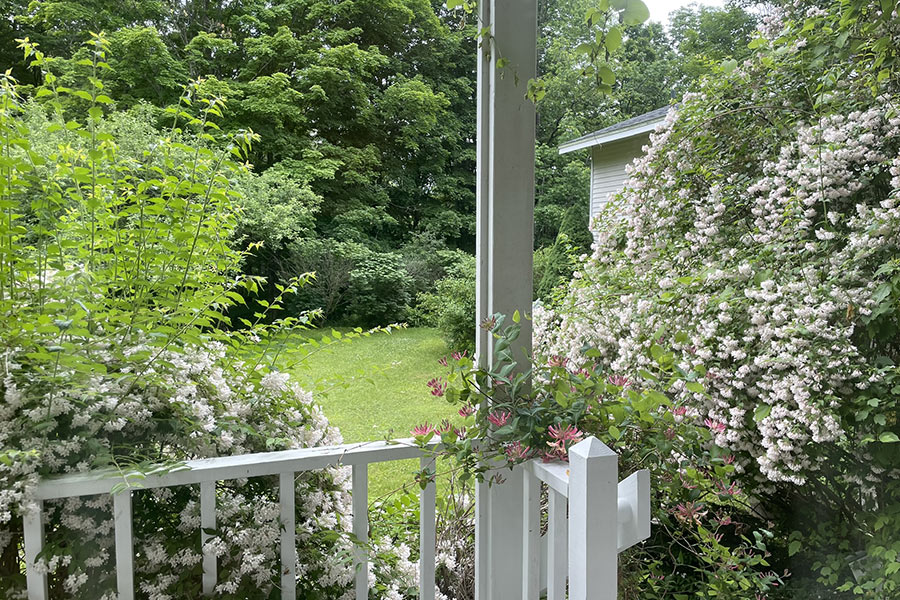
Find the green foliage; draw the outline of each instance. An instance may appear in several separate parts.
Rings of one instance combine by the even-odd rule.
[[[587,220],[588,209],[586,192],[589,188],[590,170],[585,156],[580,153],[560,155],[556,146],[538,142],[536,150],[535,181],[535,192],[538,199],[535,208],[534,241],[535,249],[554,244],[567,208],[577,206]]]
[[[287,245],[286,257],[281,260],[278,271],[282,277],[290,278],[312,273],[314,278],[286,304],[290,312],[307,310],[311,307],[321,308],[322,315],[327,321],[365,326],[384,325],[404,320],[412,297],[413,280],[406,272],[402,257],[396,253],[376,252],[359,243],[338,241],[332,238],[296,240]]]
[[[448,347],[457,352],[467,351],[473,353],[475,344],[476,318],[475,273],[476,269],[474,257],[469,256],[446,269],[446,276],[436,282],[432,291],[419,294],[417,311],[423,322],[439,329]]]
[[[432,3],[421,0],[357,0],[335,4],[326,0],[291,0],[274,5],[258,0],[242,3],[189,1],[175,6],[163,1],[123,5],[105,0],[38,0],[28,7],[12,5],[7,13],[21,15],[7,24],[19,28],[6,36],[28,37],[57,57],[53,70],[68,87],[84,82],[82,41],[93,31],[107,30],[112,52],[105,84],[123,108],[144,100],[160,108],[176,100],[185,78],[202,78],[201,93],[226,99],[230,108],[218,124],[226,132],[253,129],[266,143],[252,146],[248,156],[259,174],[279,163],[306,171],[325,160],[333,164],[330,175],[307,179],[312,192],[325,200],[316,215],[316,231],[346,240],[397,248],[424,230],[455,245],[472,249],[474,193],[469,174],[475,166],[470,130],[474,127],[474,40],[456,19],[439,20]],[[25,69],[19,58],[7,61],[24,81],[40,74]],[[248,263],[249,273],[265,275],[252,269],[265,263]]]
[[[695,80],[711,72],[714,66],[730,59],[740,62],[751,55],[752,50],[747,47],[757,30],[758,22],[756,16],[733,4],[721,8],[702,6],[691,8],[680,8],[671,14],[669,33],[677,43],[679,70],[683,78],[687,81]]]
[[[535,298],[549,299],[554,289],[567,282],[571,277],[578,263],[579,257],[590,251],[590,245],[593,241],[593,237],[588,227],[588,212],[581,206],[571,206],[564,214],[556,241],[543,257],[544,261],[541,267],[541,279],[535,290]]]
[[[237,186],[242,196],[238,235],[247,243],[262,243],[262,252],[256,251],[262,256],[281,253],[288,243],[299,238],[312,237],[315,232],[315,218],[323,199],[313,191],[310,185],[311,179],[333,177],[335,166],[332,161],[320,160],[316,163],[312,150],[303,162],[287,161],[277,164],[259,175],[249,172],[239,180]]]
[[[413,281],[405,271],[402,259],[398,254],[368,252],[363,255],[350,273],[350,277],[346,312],[348,321],[368,326],[396,322],[405,319],[411,297],[410,292]]]
[[[460,264],[469,262],[473,259],[470,254],[458,249],[449,249],[442,243],[429,236],[420,236],[402,248],[400,252],[403,257],[406,271],[413,280],[413,296],[432,290],[436,282],[448,275],[448,270],[453,269]]]

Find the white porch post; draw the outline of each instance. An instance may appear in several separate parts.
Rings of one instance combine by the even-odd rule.
[[[482,0],[479,4],[480,26],[490,28],[492,39],[484,41],[479,50],[477,77],[477,312],[478,322],[494,313],[512,314],[515,310],[530,313],[533,293],[533,242],[535,107],[525,96],[528,81],[536,74],[537,0]],[[487,365],[492,359],[492,337],[479,327],[476,340],[477,354],[482,365]],[[516,360],[523,360],[531,350],[531,322],[522,319],[522,332],[513,353]],[[501,57],[508,63],[498,70],[496,63]]]
[[[530,313],[532,300],[535,110],[533,103],[525,97],[528,82],[536,72],[537,0],[480,0],[479,5],[479,27],[489,28],[492,39],[485,39],[478,52],[477,86],[477,323],[496,312],[510,316],[517,310]],[[486,483],[478,484],[476,490],[476,600],[522,600],[524,588],[525,567],[521,548],[525,513],[522,468],[501,471],[507,482],[489,487]],[[514,358],[522,364],[532,351],[531,322],[522,318],[520,337],[512,349]],[[486,331],[477,328],[476,353],[480,366],[489,366],[493,359],[493,339]],[[501,70],[496,67],[501,57],[507,63]]]

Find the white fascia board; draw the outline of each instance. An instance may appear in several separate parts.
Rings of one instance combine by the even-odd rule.
[[[595,137],[587,136],[563,144],[559,146],[559,154],[564,154],[583,149],[625,139],[653,131],[664,119],[660,119],[647,122],[632,127],[615,131],[605,135],[600,135]]]

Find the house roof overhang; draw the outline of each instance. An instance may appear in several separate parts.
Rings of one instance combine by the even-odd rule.
[[[564,143],[559,146],[559,154],[564,154],[575,151],[612,142],[626,139],[651,132],[664,120],[670,107],[666,106],[624,121]]]

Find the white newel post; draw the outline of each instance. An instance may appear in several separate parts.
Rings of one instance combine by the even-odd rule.
[[[569,600],[616,600],[617,596],[618,512],[618,456],[610,449],[593,436],[569,448],[570,471],[568,492],[569,508],[568,556],[569,560]]]
[[[480,0],[479,5],[479,27],[489,28],[492,39],[485,39],[478,51],[477,84],[477,295],[477,322],[497,312],[511,316],[517,310],[530,313],[532,299],[535,107],[525,96],[528,82],[536,72],[537,0]],[[503,471],[506,482],[490,486],[480,483],[476,489],[476,600],[522,600],[525,571],[522,548],[524,519],[523,470],[519,467],[513,472]],[[489,366],[493,353],[493,338],[479,327],[476,342],[476,355],[481,366]],[[521,334],[513,349],[515,359],[523,362],[531,352],[531,323],[523,318]],[[507,65],[497,70],[497,61],[502,57]]]

